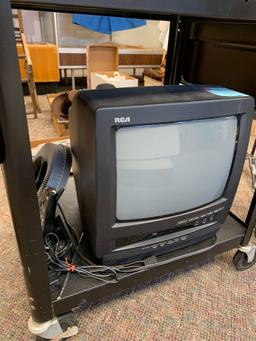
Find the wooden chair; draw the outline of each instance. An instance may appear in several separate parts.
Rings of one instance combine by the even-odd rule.
[[[15,22],[19,24],[14,25],[15,36],[16,38],[16,43],[21,43],[23,51],[23,54],[18,54],[18,58],[20,59],[24,59],[24,63],[26,74],[29,91],[32,102],[33,110],[32,114],[34,115],[34,119],[38,117],[38,113],[41,113],[41,110],[39,104],[34,78],[32,61],[30,55],[29,49],[27,44],[26,37],[24,33],[23,26],[21,11],[19,9],[15,15],[13,12],[13,20],[17,19],[19,20]]]

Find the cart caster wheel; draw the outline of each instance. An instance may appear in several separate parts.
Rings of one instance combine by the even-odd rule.
[[[248,269],[256,263],[256,252],[254,255],[252,259],[253,260],[248,261],[248,257],[247,253],[241,251],[237,251],[233,258],[233,263],[235,267],[238,271],[243,271]]]
[[[73,313],[67,313],[56,317],[49,321],[41,324],[33,321],[31,317],[29,320],[28,325],[30,332],[36,336],[36,341],[41,341],[52,340],[61,341],[73,336],[78,333],[78,328],[76,319]]]
[[[59,316],[58,319],[61,327],[64,332],[63,335],[63,340],[66,338],[76,335],[78,333],[77,320],[73,312],[70,312]]]

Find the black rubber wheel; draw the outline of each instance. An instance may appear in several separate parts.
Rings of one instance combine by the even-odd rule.
[[[71,312],[58,316],[58,319],[61,327],[63,331],[65,331],[69,328],[75,326],[77,326],[77,320],[73,312]]]
[[[256,252],[253,261],[249,263],[248,260],[247,254],[245,252],[237,251],[233,258],[233,263],[237,270],[239,271],[243,271],[248,269],[256,263]]]

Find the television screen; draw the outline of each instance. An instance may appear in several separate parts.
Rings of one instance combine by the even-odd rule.
[[[121,221],[158,217],[172,214],[193,209],[211,202],[221,197],[229,175],[235,150],[237,129],[237,116],[197,120],[167,124],[148,125],[119,128],[116,132],[116,218]]]

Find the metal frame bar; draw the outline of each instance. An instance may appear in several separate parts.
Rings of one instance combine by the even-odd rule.
[[[16,8],[56,11],[65,12],[76,12],[128,17],[147,18],[152,18],[166,20],[172,15],[177,16],[177,15],[184,16],[208,18],[213,18],[225,20],[233,20],[256,21],[256,1],[220,0],[182,0],[184,1],[176,0],[126,0],[11,0],[12,6]]]
[[[23,97],[19,73],[15,41],[12,24],[11,5],[16,8],[70,12],[77,12],[132,17],[171,20],[176,29],[170,35],[168,51],[168,62],[175,68],[179,69],[176,74],[168,65],[165,82],[177,83],[180,79],[181,67],[177,62],[179,54],[177,48],[181,48],[185,40],[181,39],[178,32],[183,16],[215,18],[226,20],[235,20],[256,21],[256,4],[253,0],[248,2],[233,0],[226,1],[220,0],[187,0],[183,1],[175,0],[146,0],[142,1],[132,0],[33,0],[6,0],[0,2],[0,100],[1,109],[0,114],[0,124],[2,129],[1,154],[0,161],[4,160],[3,171],[16,235],[29,298],[31,314],[34,321],[41,323],[53,319],[52,304],[48,280],[47,264],[44,252],[42,233],[34,179],[34,173],[31,155]],[[254,195],[246,222],[247,228],[242,244],[247,244],[252,233],[256,218],[256,198]],[[77,300],[78,296],[74,294],[73,299]]]
[[[5,149],[3,136],[1,126],[1,121],[0,123],[0,164],[4,162],[5,158]]]
[[[48,279],[48,272],[46,258],[43,249],[43,241],[35,183],[34,178],[34,172],[31,154],[21,82],[19,72],[15,38],[12,23],[11,7],[9,1],[0,1],[0,43],[1,47],[0,60],[0,68],[1,72],[0,79],[0,119],[3,136],[5,152],[5,159],[3,165],[3,172],[15,231],[27,289],[32,317],[37,322],[42,322],[50,320],[53,315],[51,307],[51,300]]]
[[[184,57],[186,42],[188,33],[188,29],[189,23],[191,19],[186,18],[177,16],[170,20],[170,32],[169,36],[168,45],[167,57],[165,75],[164,80],[164,84],[179,84],[182,79],[182,69]]]
[[[255,227],[256,219],[256,191],[254,191],[254,194],[252,199],[250,205],[245,222],[245,223],[247,227],[246,233],[244,237],[243,241],[241,245],[244,246],[248,244],[251,238],[253,231]]]
[[[179,84],[177,83],[176,82],[176,71],[175,67],[177,60],[177,50],[179,37],[179,33],[180,17],[172,17],[170,21],[170,30],[168,42],[168,47],[167,52],[166,63],[165,72],[164,83],[165,85],[170,84]]]

